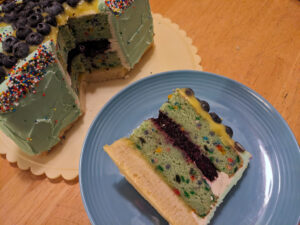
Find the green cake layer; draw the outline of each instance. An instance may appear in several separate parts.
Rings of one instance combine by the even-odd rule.
[[[153,31],[152,18],[148,0],[144,1],[130,1],[120,8],[114,6],[115,1],[94,0],[90,1],[81,0],[76,6],[72,7],[65,2],[63,3],[64,11],[56,16],[57,27],[51,26],[51,33],[45,36],[42,45],[30,46],[30,54],[23,59],[19,59],[16,65],[11,69],[6,69],[6,80],[0,84],[0,129],[8,136],[23,150],[29,154],[37,154],[49,150],[58,143],[63,132],[73,124],[83,112],[79,100],[82,81],[97,81],[116,78],[117,76],[110,76],[110,70],[116,69],[117,73],[121,73],[118,77],[125,77],[124,72],[133,68],[153,41]],[[0,25],[0,53],[13,55],[2,50],[2,43],[7,36],[15,36],[16,32],[11,25],[3,22]],[[27,63],[33,62],[38,64],[41,48],[52,56],[51,62],[43,63],[42,69],[38,68],[31,74],[32,70],[28,71]],[[103,78],[95,76],[96,71],[109,74]],[[10,78],[15,81],[13,90],[9,87]],[[33,79],[38,70],[39,73],[37,81]],[[23,2],[18,0],[17,5]],[[32,28],[35,33],[36,28]],[[20,85],[23,81],[25,85]]]
[[[169,184],[177,195],[181,196],[184,200],[196,213],[202,217],[204,217],[208,214],[212,207],[216,202],[217,197],[213,194],[202,173],[192,162],[186,160],[183,154],[170,143],[168,143],[162,132],[160,132],[150,120],[147,120],[142,123],[139,128],[135,129],[130,138],[131,141],[135,143],[136,148],[144,155],[147,160],[153,167]]]

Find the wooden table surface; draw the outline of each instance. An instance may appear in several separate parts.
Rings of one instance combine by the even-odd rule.
[[[225,1],[211,0],[150,0],[152,11],[169,18],[187,32],[188,36],[192,38],[194,44],[197,48],[205,71],[221,74],[238,81],[246,85],[260,94],[270,102],[281,114],[288,123],[300,144],[300,1],[294,0],[283,0],[279,1],[267,0],[263,1],[259,0],[246,1],[242,0],[229,0]],[[78,180],[69,182],[59,179],[52,181],[43,176],[37,177],[26,171],[19,170],[16,165],[10,163],[2,156],[0,160],[0,224],[27,224],[31,225],[40,224],[90,224],[82,203]]]

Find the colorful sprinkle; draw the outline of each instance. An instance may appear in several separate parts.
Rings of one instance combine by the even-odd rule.
[[[0,93],[0,110],[5,113],[6,112],[14,112],[16,105],[21,98],[25,98],[28,93],[36,93],[36,88],[41,80],[44,78],[46,68],[56,60],[51,53],[47,51],[46,46],[42,45],[37,49],[37,53],[31,59],[27,61],[20,67],[14,67],[10,70],[9,75],[9,79],[7,79],[6,84],[8,88],[5,92]]]
[[[156,168],[162,172],[164,171],[164,170],[162,166],[158,165]]]
[[[115,15],[119,15],[123,13],[123,11],[129,7],[130,7],[130,5],[135,1],[133,0],[105,0],[105,3],[111,10]]]
[[[159,147],[154,151],[157,153],[161,153],[162,152],[162,148],[160,147]]]
[[[178,189],[174,188],[173,190],[176,195],[180,196],[180,191]]]
[[[189,196],[188,192],[184,191],[184,193],[185,197],[190,198],[190,194]]]

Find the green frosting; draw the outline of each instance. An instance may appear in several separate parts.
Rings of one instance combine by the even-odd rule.
[[[201,172],[193,163],[187,161],[184,157],[180,149],[176,148],[166,140],[164,136],[155,126],[150,119],[142,123],[139,128],[135,129],[129,139],[134,142],[136,147],[142,154],[145,158],[162,177],[167,182],[177,195],[180,195],[181,197],[199,216],[204,217],[208,214],[212,207],[216,203],[217,197],[212,192],[209,185],[208,185]]]
[[[72,90],[65,80],[64,73],[57,63],[52,63],[47,67],[43,78],[36,89],[36,94],[30,93],[24,98],[20,100],[15,112],[9,112],[0,114],[0,129],[25,151],[30,154],[36,154],[48,150],[60,141],[60,132],[79,117],[81,113],[76,94]],[[48,49],[48,50],[54,54],[54,48],[50,41],[44,44]],[[4,81],[0,86],[0,91],[6,91],[7,87]],[[33,52],[28,58],[32,58],[34,54]],[[20,62],[20,67],[22,62]]]
[[[153,41],[153,22],[150,8],[148,0],[135,0],[129,8],[124,11],[120,16],[116,16],[111,13],[110,18],[115,32],[116,38],[120,46],[122,52],[131,69],[139,61],[145,51]]]
[[[172,95],[172,96],[167,103],[163,104],[160,110],[168,115],[168,117],[184,128],[192,142],[201,147],[202,151],[210,160],[215,166],[218,170],[226,173],[229,175],[233,175],[240,166],[242,162],[239,157],[236,151],[232,147],[224,145],[221,140],[220,137],[211,132],[209,123],[197,113],[191,105],[176,91]]]
[[[60,133],[77,119],[81,114],[80,108],[78,100],[81,77],[87,73],[97,70],[106,70],[112,68],[123,66],[127,68],[132,68],[140,59],[144,52],[152,42],[153,38],[153,34],[152,19],[148,0],[137,0],[120,15],[115,15],[105,4],[104,0],[98,0],[98,7],[99,13],[90,15],[86,15],[73,18],[69,18],[68,23],[58,27],[56,46],[51,45],[49,41],[43,43],[57,58],[61,65],[54,63],[48,66],[45,71],[44,76],[36,90],[36,94],[28,93],[25,98],[20,100],[14,112],[10,112],[0,113],[0,129],[16,143],[21,149],[30,154],[37,154],[41,152],[49,150],[60,141]],[[68,54],[80,42],[103,40],[103,38],[118,44],[104,53],[99,53],[92,57],[87,57],[83,54],[79,54],[74,57],[71,64],[71,69],[72,73],[70,78],[65,76],[68,65]],[[0,27],[0,34],[13,32],[12,26]],[[0,84],[0,92],[7,90],[6,81]],[[37,51],[33,51],[25,60],[30,60]],[[21,60],[17,65],[21,65],[25,62]],[[0,40],[0,52],[2,52],[2,45]],[[70,85],[65,81],[69,79]]]

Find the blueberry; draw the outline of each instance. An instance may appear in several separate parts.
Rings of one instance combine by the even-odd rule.
[[[77,5],[80,1],[81,0],[67,0],[67,4],[71,6],[72,7],[76,7]]]
[[[14,1],[6,1],[6,3],[2,4],[2,10],[4,13],[8,13],[12,11],[15,7],[16,5]]]
[[[82,53],[84,53],[86,49],[85,45],[79,44],[79,51]]]
[[[185,88],[185,92],[187,96],[193,96],[194,95],[194,91],[190,88]]]
[[[27,19],[24,17],[19,17],[17,21],[13,24],[14,29],[18,29],[20,27],[24,27],[27,23]]]
[[[42,14],[43,12],[43,10],[41,8],[35,7],[33,10],[34,13],[37,13]]]
[[[38,45],[42,43],[44,38],[42,34],[41,36],[41,34],[36,32],[33,32],[29,34],[26,38],[26,42],[31,45]]]
[[[60,3],[56,2],[50,2],[48,6],[45,9],[45,11],[49,14],[53,16],[55,16],[63,12],[64,10],[63,6]]]
[[[44,8],[48,6],[50,4],[51,0],[40,0],[39,4],[40,6],[40,7]]]
[[[28,1],[25,6],[24,9],[29,10],[30,10],[37,6],[37,3],[32,1]]]
[[[235,142],[235,146],[234,146],[237,151],[241,152],[245,152],[246,151],[244,147],[238,142]]]
[[[4,21],[4,22],[8,23],[12,23],[17,20],[17,14],[13,11],[10,12],[5,14],[3,19]]]
[[[36,27],[37,25],[38,24],[42,22],[43,20],[43,16],[41,14],[37,13],[34,13],[30,15],[27,19],[28,21],[28,25],[32,27]]]
[[[37,26],[37,32],[41,33],[43,35],[48,35],[51,31],[51,26],[47,23],[39,23]]]
[[[63,3],[67,1],[65,0],[55,0],[58,2],[62,4]]]
[[[227,126],[225,126],[226,132],[232,139],[233,133],[233,131],[231,127]]]
[[[24,42],[19,42],[13,46],[13,53],[16,58],[26,58],[24,57],[28,56],[29,52],[29,48],[28,44],[27,44]]]
[[[12,49],[15,43],[16,44],[18,41],[18,39],[13,36],[9,36],[2,42],[2,46],[3,50],[9,53],[13,52],[12,51]]]
[[[32,31],[32,29],[26,26],[21,26],[17,29],[16,33],[16,37],[21,40],[25,40],[28,34],[29,35]]]
[[[23,4],[17,4],[15,8],[14,7],[14,12],[18,13],[22,11],[23,10],[25,5]]]
[[[0,52],[0,66],[4,65],[3,64],[3,61],[5,56],[6,55]]]
[[[211,111],[210,110],[210,106],[206,101],[202,100],[201,103],[201,107],[207,112]]]
[[[55,17],[53,16],[49,16],[48,14],[45,18],[45,23],[47,23],[55,27],[57,26],[57,22]]]
[[[0,67],[0,83],[1,83],[5,80],[6,74],[6,72],[4,68],[2,67]]]
[[[211,117],[213,120],[214,121],[217,123],[221,123],[222,121],[220,117],[214,112],[210,112],[212,113],[209,113]]]
[[[199,100],[197,97],[197,99],[199,102],[201,106],[204,111],[209,112],[210,110],[210,105],[208,104],[209,103],[203,100]]]
[[[5,56],[3,59],[3,63],[5,67],[9,69],[13,67],[17,62],[17,58],[14,56]]]

